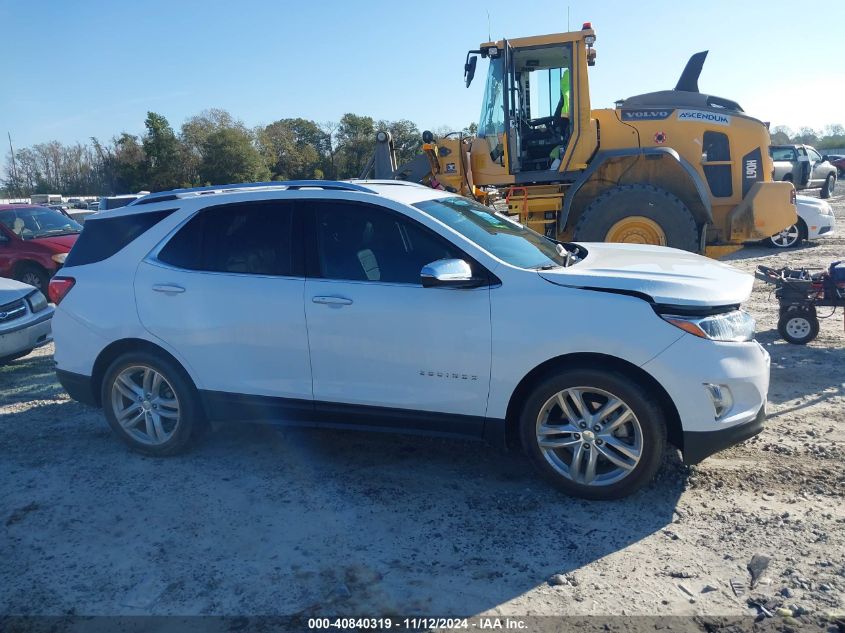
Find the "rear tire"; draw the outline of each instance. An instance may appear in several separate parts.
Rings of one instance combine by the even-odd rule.
[[[50,277],[46,270],[37,264],[27,263],[23,263],[18,266],[15,271],[14,278],[18,281],[28,284],[35,287],[46,295]]]
[[[183,369],[170,360],[151,353],[142,351],[123,354],[113,361],[105,373],[101,391],[101,401],[106,418],[115,433],[132,449],[145,454],[157,456],[174,455],[184,450],[203,423],[197,390]]]
[[[827,176],[825,183],[821,188],[820,197],[824,199],[830,198],[833,194],[835,187],[836,180],[836,176],[832,173]]]
[[[620,236],[620,241],[628,243],[651,244],[662,241],[658,244],[697,253],[700,249],[700,233],[692,214],[680,199],[671,193],[650,185],[635,184],[618,186],[607,191],[594,200],[583,212],[577,222],[574,231],[574,241],[599,242],[605,241],[613,234]],[[656,225],[663,234],[662,240],[654,240],[654,231],[648,229]],[[625,230],[624,225],[626,218],[630,228]],[[620,231],[620,222],[623,227]]]
[[[666,420],[663,412],[638,382],[619,372],[609,370],[572,368],[546,377],[534,389],[525,401],[520,418],[520,433],[523,447],[536,470],[553,485],[569,495],[586,499],[603,500],[620,498],[631,494],[652,480],[661,463],[666,441]],[[601,411],[613,401],[619,402],[604,418]],[[585,406],[579,415],[576,399]],[[560,404],[561,393],[566,407]]]
[[[792,307],[781,313],[778,323],[778,332],[783,339],[792,344],[804,345],[815,339],[819,332],[819,322],[814,310],[801,307]]]

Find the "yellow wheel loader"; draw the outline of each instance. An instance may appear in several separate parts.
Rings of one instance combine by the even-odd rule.
[[[619,101],[613,109],[591,109],[588,68],[596,63],[595,32],[588,22],[581,31],[488,42],[468,52],[464,70],[466,86],[472,82],[479,57],[489,62],[476,137],[449,136],[440,140],[425,132],[422,155],[400,168],[392,157],[389,134],[379,133],[376,153],[366,171],[378,177],[414,180],[489,201],[491,195],[505,199],[509,213],[535,230],[559,240],[624,242],[663,245],[719,256],[737,249],[746,241],[765,239],[796,223],[795,192],[790,183],[774,182],[768,126],[746,114],[736,102],[699,92],[697,83],[707,52],[692,55],[675,89],[638,95]]]

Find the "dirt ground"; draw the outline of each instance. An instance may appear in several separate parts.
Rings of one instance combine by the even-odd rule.
[[[253,427],[228,428],[209,435],[188,455],[163,460],[128,452],[111,434],[101,413],[69,400],[53,377],[50,346],[0,371],[0,614],[326,614],[374,616],[386,614],[753,615],[760,611],[748,603],[752,597],[805,618],[845,612],[845,339],[841,312],[822,324],[820,337],[806,347],[787,345],[776,333],[777,306],[769,288],[757,281],[748,309],[758,320],[759,339],[773,357],[768,424],[760,436],[687,469],[671,454],[655,483],[629,499],[602,504],[563,497],[538,480],[520,455],[503,455],[482,444],[415,437]],[[757,264],[822,266],[845,255],[845,187],[840,186],[834,199],[840,235],[783,253],[752,246],[728,259],[749,273]],[[755,553],[772,559],[752,591],[747,565]],[[738,597],[730,586],[733,578],[744,588]]]

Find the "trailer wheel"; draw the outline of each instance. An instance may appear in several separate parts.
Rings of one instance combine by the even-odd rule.
[[[803,307],[796,307],[782,312],[778,322],[778,331],[782,338],[788,342],[794,344],[803,345],[815,339],[819,332],[819,322],[817,317],[813,310]]]
[[[614,187],[596,198],[582,213],[575,226],[574,235],[575,241],[611,242],[668,246],[692,252],[700,252],[700,233],[692,214],[680,199],[669,192],[650,185],[637,184]]]

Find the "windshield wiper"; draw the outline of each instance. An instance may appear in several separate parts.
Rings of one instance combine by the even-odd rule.
[[[79,231],[74,229],[52,229],[38,234],[34,237],[59,236],[70,235],[79,233]]]

